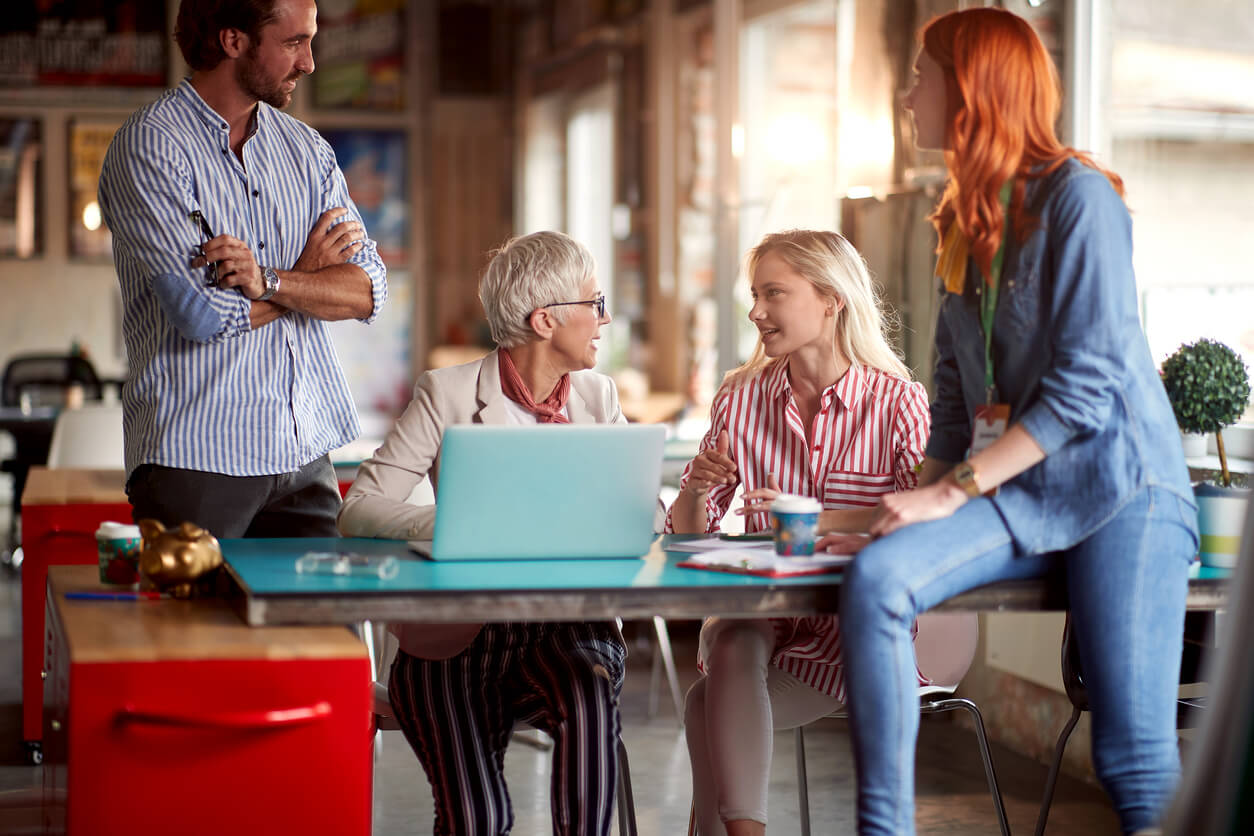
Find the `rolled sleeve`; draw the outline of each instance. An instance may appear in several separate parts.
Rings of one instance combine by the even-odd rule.
[[[1121,387],[1125,352],[1130,339],[1143,340],[1138,320],[1131,255],[1131,221],[1125,206],[1103,175],[1090,169],[1074,176],[1056,193],[1051,235],[1058,242],[1054,258],[1055,283],[1051,303],[1051,343],[1054,359],[1040,381],[1040,397],[1019,419],[1048,456],[1078,435],[1095,433],[1106,425]]]
[[[98,193],[102,214],[113,236],[116,260],[129,262],[156,298],[173,327],[187,339],[203,343],[231,338],[249,330],[250,302],[236,291],[205,287],[206,270],[189,267],[204,237],[190,217],[192,211],[202,209],[195,195],[192,171],[180,146],[160,130],[147,125],[130,123],[118,131],[104,159]]]
[[[896,491],[910,490],[918,486],[918,467],[923,460],[925,447],[929,436],[930,418],[926,392],[921,384],[913,382],[907,386],[895,412],[893,428],[894,462],[894,487]]]
[[[319,214],[335,207],[344,207],[348,209],[348,216],[366,228],[360,212],[350,195],[345,178],[335,159],[334,152],[324,138],[315,134],[317,151],[324,166],[323,201]],[[370,324],[380,315],[387,298],[386,266],[378,254],[376,241],[369,238],[368,231],[361,248],[349,258],[348,262],[360,268],[367,276],[371,285],[372,309],[370,314],[360,321]]]

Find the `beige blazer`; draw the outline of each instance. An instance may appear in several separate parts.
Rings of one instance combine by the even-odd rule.
[[[410,505],[405,502],[414,488],[426,476],[437,490],[443,428],[459,424],[507,424],[506,399],[501,389],[497,351],[493,351],[481,360],[424,373],[415,384],[413,398],[376,453],[363,463],[338,515],[338,527],[344,536],[410,540],[432,538],[436,505]],[[467,648],[483,624],[408,623],[392,626],[403,649],[412,656],[429,659],[449,658]],[[572,423],[625,423],[612,379],[593,371],[572,372],[567,412]]]

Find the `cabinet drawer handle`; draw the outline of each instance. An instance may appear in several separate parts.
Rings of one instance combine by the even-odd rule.
[[[330,716],[332,712],[331,704],[326,701],[319,701],[309,705],[289,708],[249,711],[209,713],[188,713],[173,711],[158,711],[141,709],[132,704],[126,704],[114,715],[118,724],[136,724],[206,729],[273,729],[301,725],[318,721]]]

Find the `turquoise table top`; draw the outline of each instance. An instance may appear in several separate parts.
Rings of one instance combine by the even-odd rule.
[[[677,567],[687,555],[663,551],[670,537],[662,537],[647,556],[635,559],[585,559],[472,561],[436,562],[412,552],[404,541],[355,538],[297,539],[242,539],[222,541],[224,556],[246,589],[258,595],[300,595],[326,593],[426,593],[448,591],[592,590],[691,587],[705,588],[839,585],[840,575],[771,578]],[[397,576],[384,581],[376,577],[297,573],[294,561],[308,552],[353,554],[397,557]]]
[[[344,538],[276,539],[228,539],[220,541],[230,574],[238,586],[237,609],[249,624],[308,623],[343,623],[368,619],[388,621],[482,621],[665,617],[694,619],[712,615],[745,616],[834,614],[838,609],[840,574],[771,578],[678,567],[688,555],[664,549],[676,536],[659,537],[648,555],[634,559],[433,562],[411,551],[404,541]],[[991,584],[948,600],[941,610],[1058,610],[1066,608],[1065,591],[1057,578]],[[295,561],[312,551],[396,558],[399,570],[390,578],[298,573]],[[1202,576],[1190,582],[1190,607],[1211,610],[1223,605],[1226,571],[1202,569]]]

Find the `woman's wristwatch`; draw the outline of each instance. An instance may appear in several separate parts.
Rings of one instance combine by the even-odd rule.
[[[951,475],[959,487],[971,498],[979,497],[981,493],[978,483],[978,475],[976,471],[968,462],[964,461],[957,464],[951,471]]]

